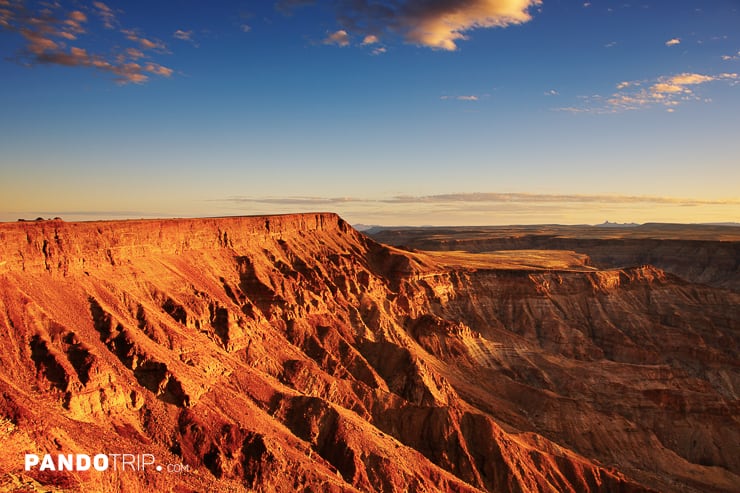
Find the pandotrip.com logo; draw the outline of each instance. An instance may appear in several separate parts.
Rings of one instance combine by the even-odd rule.
[[[55,472],[68,471],[83,472],[81,471],[116,472],[144,472],[149,470],[172,473],[185,473],[190,471],[190,466],[183,464],[162,464],[158,462],[153,454],[105,454],[101,453],[96,455],[82,454],[46,454],[42,455],[32,454],[25,454],[24,465],[25,471]]]

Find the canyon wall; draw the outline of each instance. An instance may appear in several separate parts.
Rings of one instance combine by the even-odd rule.
[[[740,482],[738,410],[740,294],[690,283],[652,266],[607,270],[450,267],[438,258],[382,245],[355,231],[336,215],[324,213],[286,216],[73,223],[58,221],[0,224],[0,439],[5,452],[0,458],[0,489],[27,491],[508,491],[732,492]],[[162,464],[185,464],[188,471],[25,471],[23,454],[93,453],[152,455]]]
[[[567,232],[549,231],[537,232],[538,227],[520,227],[509,232],[502,228],[478,231],[473,235],[463,228],[446,230],[442,228],[384,228],[371,235],[378,241],[392,245],[415,249],[428,250],[480,252],[520,250],[563,250],[579,252],[589,256],[593,265],[605,269],[629,267],[650,264],[689,281],[732,290],[740,293],[740,227],[717,227],[710,229],[697,226],[686,226],[683,232],[678,225],[656,225],[644,232],[639,228],[612,229],[583,226],[568,227]],[[716,238],[711,238],[716,229],[724,232],[715,232]]]

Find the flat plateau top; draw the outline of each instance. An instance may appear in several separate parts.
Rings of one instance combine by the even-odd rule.
[[[558,238],[639,240],[649,239],[664,240],[709,241],[725,241],[736,242],[740,241],[740,226],[727,225],[679,224],[649,223],[637,226],[600,226],[578,225],[533,225],[487,226],[433,227],[380,227],[372,231],[371,236],[380,240],[394,236],[412,239],[432,239],[437,241],[452,240],[463,238],[468,241],[473,240],[526,237],[531,236],[546,236]]]

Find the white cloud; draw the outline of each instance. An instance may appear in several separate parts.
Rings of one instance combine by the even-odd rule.
[[[184,41],[191,43],[195,48],[199,47],[199,45],[196,41],[193,36],[193,31],[191,30],[186,31],[178,29],[173,33],[173,37],[179,40]]]
[[[703,97],[697,93],[697,87],[708,83],[720,81],[728,81],[731,85],[738,82],[738,75],[734,73],[724,73],[716,75],[710,75],[695,73],[684,73],[671,76],[663,76],[653,80],[645,81],[624,81],[617,84],[617,91],[608,97],[598,96],[582,97],[583,105],[560,108],[557,110],[575,113],[585,112],[594,113],[611,113],[662,106],[669,109],[691,101],[711,102],[711,99]]]
[[[669,47],[672,46],[679,45],[681,42],[680,38],[673,38],[665,42],[665,45]]]
[[[453,100],[471,102],[479,101],[480,97],[476,95],[458,95],[456,96],[444,95],[439,98],[442,100]]]
[[[186,31],[177,29],[173,35],[176,39],[188,41],[192,41],[192,37],[193,31]]]

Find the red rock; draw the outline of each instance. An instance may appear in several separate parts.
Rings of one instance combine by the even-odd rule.
[[[740,294],[687,283],[654,267],[610,270],[587,268],[487,268],[380,245],[355,231],[333,213],[283,216],[76,223],[53,221],[0,224],[0,439],[6,452],[0,456],[0,487],[96,491],[573,491],[735,491],[740,479],[738,414]],[[153,454],[158,464],[187,466],[188,471],[24,471],[23,454]]]

